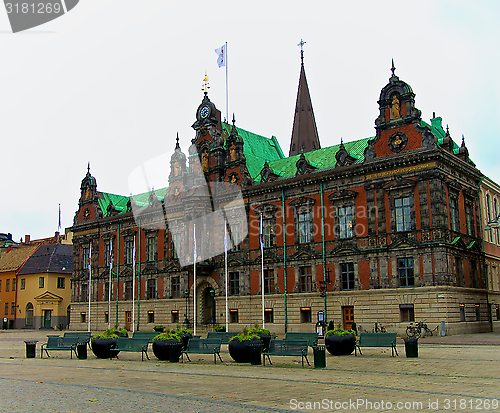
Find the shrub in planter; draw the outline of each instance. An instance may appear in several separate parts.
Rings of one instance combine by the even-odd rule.
[[[156,332],[161,332],[159,333],[163,332],[165,327],[162,325],[156,325],[158,326],[154,326],[153,329]]]
[[[192,330],[185,328],[183,328],[179,325],[178,324],[175,330],[176,334],[180,337],[183,344],[183,349],[187,348],[187,346],[189,339],[193,337],[192,332]]]
[[[327,331],[325,337],[325,343],[326,347],[330,354],[335,355],[349,355],[354,351],[356,342],[355,333],[353,330],[345,330],[338,328],[339,329],[331,330]]]
[[[102,334],[98,334],[92,337],[91,346],[92,350],[94,354],[97,358],[112,358],[116,357],[119,352],[111,349],[111,348],[117,341],[117,337],[128,337],[128,331],[125,329],[121,329],[111,328],[113,329],[108,329]]]
[[[217,332],[225,332],[226,330],[225,326],[221,326],[217,325],[218,326],[214,326],[214,331]]]
[[[257,323],[252,329],[248,330],[248,333],[258,335],[261,340],[263,344],[263,349],[267,349],[269,346],[271,338],[271,333],[269,329],[258,327]]]
[[[254,349],[248,344],[263,343],[258,335],[254,333],[250,333],[250,331],[245,329],[245,330],[234,337],[229,341],[228,349],[231,356],[235,362],[242,363],[250,363],[251,359],[251,351]]]
[[[179,359],[183,345],[182,340],[176,330],[171,330],[166,332],[159,334],[153,338],[153,342],[152,346],[154,355],[161,361],[168,360],[176,363]]]

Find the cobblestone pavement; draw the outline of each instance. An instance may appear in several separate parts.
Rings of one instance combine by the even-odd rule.
[[[40,359],[40,345],[46,341],[47,331],[0,331],[0,382],[1,396],[0,411],[19,412],[150,412],[207,412],[336,411],[340,412],[357,411],[449,412],[500,411],[500,333],[491,333],[446,337],[427,337],[419,341],[419,358],[406,358],[404,343],[398,344],[399,357],[391,357],[391,349],[371,348],[363,349],[363,356],[326,356],[327,368],[301,367],[300,358],[290,357],[272,357],[273,366],[256,366],[234,363],[227,352],[227,346],[223,346],[222,356],[224,363],[213,364],[213,356],[194,355],[191,362],[178,363],[158,362],[150,350],[151,361],[141,361],[141,355],[136,353],[121,353],[119,360],[97,360],[90,351],[87,360],[71,359],[69,351],[51,352],[51,358]],[[38,340],[36,358],[26,359],[24,340]],[[308,358],[313,365],[313,355],[311,350]]]

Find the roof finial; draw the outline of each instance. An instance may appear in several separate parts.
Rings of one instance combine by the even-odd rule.
[[[300,46],[301,50],[301,63],[303,66],[303,57],[304,59],[303,52],[303,45],[307,42],[305,42],[301,39],[300,43],[296,46]]]
[[[90,174],[90,162],[88,162],[88,174]]]
[[[462,145],[460,146],[465,147],[465,141],[464,134],[462,134]]]
[[[179,140],[179,135],[177,131],[176,144],[175,150],[176,149],[180,149]]]
[[[392,59],[392,65],[391,69],[393,77],[395,74],[395,72],[396,68],[394,64],[394,59]]]
[[[205,76],[203,80],[204,83],[203,84],[202,90],[204,91],[205,96],[207,95],[209,87],[209,80],[206,70],[205,72]]]
[[[233,118],[232,121],[234,127],[235,125],[235,116],[233,112]]]

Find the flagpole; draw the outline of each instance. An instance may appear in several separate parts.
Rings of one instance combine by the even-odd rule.
[[[226,48],[226,57],[225,55],[226,60],[225,64],[226,70],[226,117],[228,124],[230,120],[228,113],[228,69],[227,48],[227,42],[225,42]]]
[[[91,330],[90,320],[91,310],[91,259],[92,245],[92,241],[90,241],[89,252],[88,270],[89,274],[88,298],[88,332],[92,331]]]
[[[260,220],[260,230],[261,257],[261,286],[262,308],[262,326],[263,330],[265,328],[264,307],[264,256],[263,252],[264,250],[263,229],[263,220],[262,215],[261,213]]]
[[[110,247],[109,268],[109,274],[108,295],[108,330],[110,327],[110,308],[111,300],[112,276],[113,256],[113,248],[112,250],[113,244],[112,239],[110,239]]]
[[[194,275],[193,280],[193,316],[194,326],[193,328],[194,334],[196,337],[196,260],[197,256],[196,245],[196,237],[195,224],[193,224],[193,259],[194,257],[193,266]]]
[[[135,330],[134,325],[135,327],[135,252],[136,254],[135,247],[135,237],[134,235],[133,244],[133,275],[132,296],[132,332],[133,334]]]
[[[224,237],[225,251],[225,320],[226,332],[228,332],[228,278],[227,257],[228,242],[227,237],[227,225],[225,219],[224,221],[224,227],[225,233]]]

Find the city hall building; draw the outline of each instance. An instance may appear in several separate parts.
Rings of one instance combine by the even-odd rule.
[[[385,325],[388,331],[403,333],[409,322],[425,320],[432,329],[444,321],[448,334],[489,331],[498,314],[498,278],[498,271],[485,273],[480,185],[483,176],[469,157],[464,141],[456,143],[437,115],[428,122],[422,120],[412,88],[395,74],[394,64],[389,81],[381,90],[377,103],[380,113],[375,120],[375,136],[321,148],[302,60],[289,155],[285,156],[276,137],[266,138],[221,120],[221,113],[205,93],[193,119],[194,136],[191,148],[182,148],[173,139],[169,178],[163,188],[130,197],[100,192],[89,168],[81,184],[81,195],[74,221],[71,329],[84,329],[101,330],[115,324],[131,329],[133,316],[136,330],[151,330],[154,325],[172,326],[196,320],[199,333],[226,322],[226,288],[229,331],[237,331],[265,320],[266,327],[278,335],[288,331],[314,331],[321,311],[327,320],[348,328],[355,322],[359,331],[373,331],[376,322]],[[203,250],[223,243],[224,235],[203,218],[222,208],[232,221],[228,229],[229,249],[226,262],[224,248],[216,255],[203,257]],[[202,189],[228,183],[240,188],[244,212],[232,216],[231,197],[213,196],[208,203],[199,200],[212,194]],[[181,266],[180,257],[193,257],[190,265]],[[195,276],[194,249],[197,255]]]

